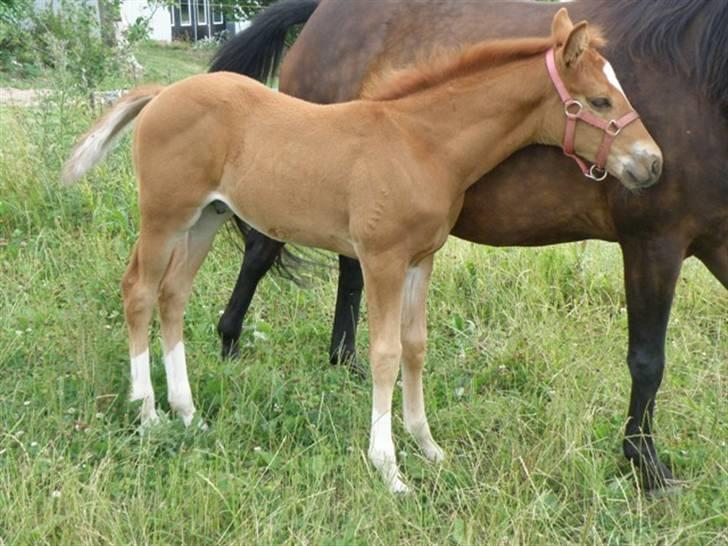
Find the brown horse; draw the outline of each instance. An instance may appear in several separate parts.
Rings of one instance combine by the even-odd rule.
[[[402,358],[404,422],[427,458],[437,462],[445,456],[431,435],[425,412],[422,382],[426,336],[425,304],[434,253],[443,245],[458,216],[467,188],[516,150],[533,143],[558,145],[566,133],[565,148],[607,169],[631,189],[647,188],[658,180],[662,166],[661,152],[633,111],[610,66],[594,49],[601,39],[583,22],[573,25],[564,8],[553,17],[551,37],[481,43],[404,71],[394,72],[370,85],[366,99],[323,107],[274,92],[254,80],[231,73],[200,75],[169,86],[137,88],[116,104],[79,143],[65,168],[66,182],[73,182],[100,161],[124,128],[139,115],[133,153],[140,194],[141,231],[123,281],[124,306],[129,335],[133,399],[143,399],[142,423],[156,419],[149,369],[148,331],[155,300],[159,305],[170,406],[189,424],[195,411],[189,387],[182,338],[184,309],[196,274],[220,225],[234,214],[273,238],[319,247],[360,259],[366,286],[371,336],[370,357],[373,380],[372,424],[369,457],[394,493],[408,490],[399,475],[391,432],[391,398]],[[576,119],[585,120],[574,142]],[[198,153],[187,154],[193,142]]]
[[[683,259],[696,255],[728,289],[728,2],[707,0],[581,0],[569,4],[570,11],[601,25],[610,41],[605,47],[633,101],[667,154],[663,181],[648,193],[628,194],[610,179],[599,185],[583,179],[573,164],[551,148],[534,146],[517,153],[468,190],[464,206],[452,234],[474,242],[492,245],[542,245],[594,238],[618,242],[623,250],[629,327],[628,363],[633,382],[624,445],[625,455],[639,467],[647,489],[663,485],[673,474],[659,461],[652,437],[651,422],[656,395],[663,377],[666,331],[674,290]],[[494,1],[429,0],[370,2],[296,0],[278,3],[262,13],[250,28],[229,41],[217,55],[212,70],[230,70],[265,79],[280,59],[287,28],[310,19],[281,67],[280,90],[311,101],[329,103],[357,98],[365,82],[384,66],[406,64],[421,52],[485,39],[532,34],[554,15],[559,6],[546,3]],[[283,245],[252,230],[247,234],[245,259],[233,295],[218,326],[223,342],[223,355],[236,354],[242,320],[260,278],[272,267]],[[330,359],[353,361],[362,280],[358,264],[342,255]]]

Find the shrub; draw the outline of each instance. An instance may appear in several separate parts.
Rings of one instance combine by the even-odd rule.
[[[34,10],[33,0],[5,0],[0,5],[0,70],[24,77],[34,76],[45,69],[59,69],[61,64],[69,74],[73,85],[83,91],[91,90],[108,75],[119,69],[120,57],[117,48],[108,44],[111,33],[102,29],[96,9],[88,5],[82,0],[63,0],[52,9]]]

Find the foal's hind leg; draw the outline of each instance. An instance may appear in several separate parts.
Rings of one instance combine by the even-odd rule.
[[[434,255],[430,255],[408,271],[403,302],[401,333],[403,363],[402,368],[403,378],[403,409],[405,426],[429,460],[439,462],[444,459],[444,452],[433,439],[426,415],[422,380],[427,338],[426,311],[426,299],[433,263]]]
[[[151,381],[148,339],[148,330],[159,285],[171,257],[173,242],[171,234],[153,227],[142,225],[141,233],[133,251],[131,260],[122,281],[122,288],[124,303],[124,310],[129,336],[129,350],[131,362],[131,383],[130,401],[142,400],[141,415],[142,427],[159,420],[155,410],[155,398]]]
[[[180,416],[186,426],[191,424],[195,411],[188,378],[183,337],[183,323],[184,309],[190,294],[194,278],[209,250],[216,233],[224,221],[230,217],[230,212],[218,213],[213,206],[208,206],[193,227],[181,236],[174,248],[171,261],[162,281],[159,293],[160,317],[165,369],[168,389],[168,400],[172,409]]]

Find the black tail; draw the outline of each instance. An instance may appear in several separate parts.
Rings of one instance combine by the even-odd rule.
[[[269,7],[257,15],[250,26],[226,42],[215,55],[210,67],[210,71],[231,71],[251,77],[265,83],[274,73],[282,58],[287,32],[293,26],[305,23],[312,15],[318,6],[318,0],[284,0]]]
[[[250,26],[227,41],[216,53],[209,68],[209,72],[226,71],[239,73],[266,83],[274,74],[282,60],[287,32],[291,27],[305,23],[312,15],[318,6],[318,0],[284,0],[267,8],[257,15]],[[284,247],[276,259],[274,266],[277,272],[299,284],[305,283],[305,279],[299,274],[298,265],[321,265],[316,260],[291,253]],[[235,223],[244,241],[252,228],[236,217]]]

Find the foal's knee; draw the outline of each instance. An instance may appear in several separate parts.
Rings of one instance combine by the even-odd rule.
[[[403,336],[402,343],[402,357],[406,366],[411,369],[413,368],[422,369],[424,365],[424,361],[426,350],[426,340],[422,337],[411,337]]]
[[[392,343],[387,345],[381,344],[373,346],[370,351],[370,356],[372,371],[372,375],[375,382],[394,383],[398,373],[399,363],[402,353],[402,348],[400,343]]]

